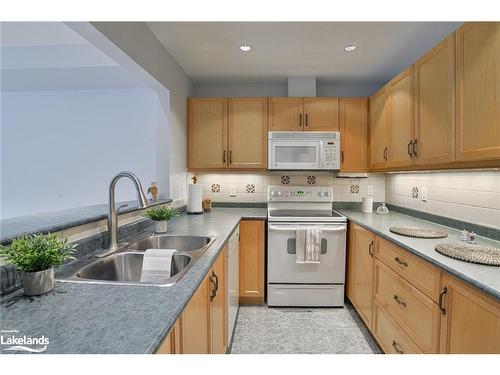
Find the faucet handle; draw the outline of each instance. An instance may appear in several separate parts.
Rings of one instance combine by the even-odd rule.
[[[117,214],[118,213],[120,209],[127,207],[128,207],[128,204],[121,204],[116,210]]]

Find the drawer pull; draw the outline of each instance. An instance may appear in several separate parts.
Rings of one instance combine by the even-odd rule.
[[[441,290],[439,298],[439,308],[441,311],[442,315],[446,315],[446,310],[444,306],[444,298],[446,293],[447,295],[447,287],[445,287]]]
[[[399,264],[404,266],[407,267],[408,267],[408,263],[399,259],[399,257],[395,257],[394,260],[395,261]]]
[[[408,306],[407,305],[406,302],[400,300],[398,296],[396,295],[394,295],[393,299],[399,304],[403,306],[404,307]]]
[[[400,354],[404,354],[404,351],[398,348],[398,343],[397,345],[396,341],[393,340],[392,342],[392,346],[396,352]]]

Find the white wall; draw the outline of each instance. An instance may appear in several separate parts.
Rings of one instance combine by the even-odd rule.
[[[169,160],[164,160],[164,168],[170,168],[170,198],[184,203],[186,196],[187,141],[186,120],[186,107],[187,99],[192,93],[193,82],[182,69],[158,40],[144,22],[93,22],[92,25],[107,38],[131,58],[166,88],[170,93],[170,98],[160,97],[160,100],[170,100],[170,106],[168,118],[169,126]],[[159,168],[163,168],[160,163]]]
[[[274,97],[288,96],[288,87],[287,83],[237,83],[233,84],[194,84],[193,96],[198,97],[218,97],[229,96],[242,97],[249,96],[247,97],[264,96]],[[378,90],[384,84],[340,83],[334,83],[318,81],[316,85],[316,96],[321,96],[325,97],[332,96],[337,97],[341,96],[348,97],[362,97],[369,96]]]
[[[421,211],[496,228],[500,228],[500,171],[449,171],[445,172],[390,174],[386,177],[386,198],[388,203]],[[427,201],[422,201],[423,189],[427,189]]]
[[[2,206],[1,217],[5,218],[81,206],[106,203],[109,183],[114,174],[122,170],[130,170],[137,174],[146,188],[150,181],[156,179],[156,157],[158,124],[167,125],[158,118],[158,103],[155,91],[148,89],[128,90],[99,90],[2,92],[1,115],[1,194]],[[117,189],[117,200],[135,199],[135,191],[129,181],[122,180]]]

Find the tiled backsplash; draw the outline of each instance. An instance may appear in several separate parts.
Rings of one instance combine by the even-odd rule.
[[[371,174],[366,178],[338,178],[331,174],[317,174],[311,173],[303,174],[299,174],[295,173],[272,174],[268,173],[256,174],[209,174],[195,173],[198,178],[198,183],[203,184],[203,199],[208,198],[215,202],[266,202],[267,185],[283,185],[305,186],[309,185],[324,186],[333,186],[334,192],[334,201],[341,202],[359,202],[363,196],[366,196],[367,190],[367,186],[372,186],[374,201],[385,201],[385,176],[381,174]],[[187,177],[192,177],[192,174]]]
[[[500,229],[500,171],[465,171],[455,172],[444,172],[415,173],[405,174],[386,174],[386,201],[391,204],[464,221]]]

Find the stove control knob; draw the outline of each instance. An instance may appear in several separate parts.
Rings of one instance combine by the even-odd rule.
[[[325,194],[321,191],[318,192],[318,197],[323,197],[324,195]]]
[[[270,195],[272,196],[270,197],[275,197],[276,195],[276,191],[275,190],[271,190]]]
[[[282,191],[278,191],[277,194],[278,197],[282,197],[283,196],[283,192]]]
[[[325,197],[330,197],[330,191],[325,191],[324,194]]]

